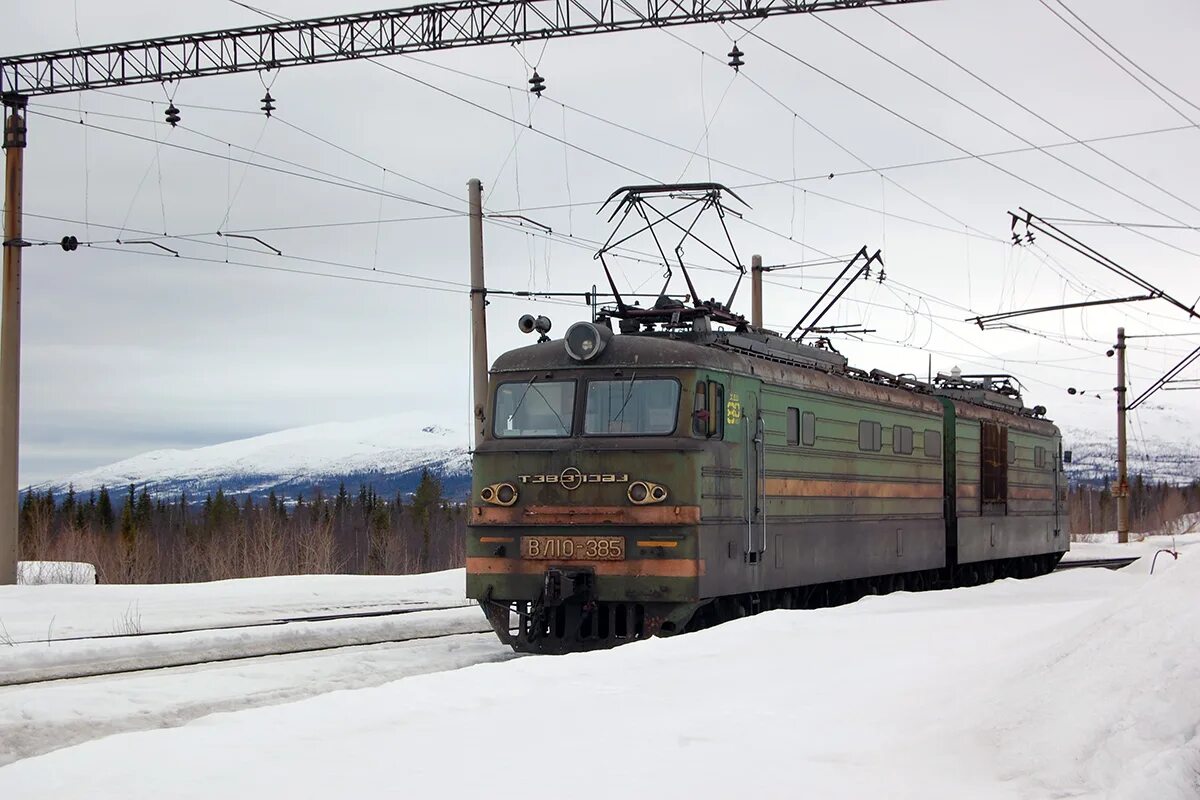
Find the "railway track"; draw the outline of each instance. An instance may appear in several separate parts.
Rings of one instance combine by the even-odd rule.
[[[1054,571],[1081,568],[1104,568],[1112,570],[1121,569],[1137,561],[1140,556],[1128,557],[1063,561],[1058,564]]]
[[[476,607],[473,602],[446,606],[409,606],[398,608],[367,611],[285,617],[241,623],[234,622],[207,626],[171,628],[147,631],[136,631],[76,636],[66,636],[43,639],[13,640],[10,644],[42,644],[64,642],[109,640],[165,635],[271,627],[297,623],[314,622],[324,622],[347,619],[361,619],[394,616],[424,612],[445,611]]]
[[[234,625],[224,625],[163,631],[64,638],[50,641],[54,644],[65,644],[76,652],[65,652],[60,660],[45,659],[7,666],[0,675],[0,686],[20,686],[64,680],[146,672],[296,654],[312,653],[372,645],[427,641],[493,632],[476,606],[446,606],[296,617]],[[256,639],[247,633],[262,629],[283,629],[276,634]],[[139,640],[135,653],[123,647],[121,640]],[[194,636],[213,633],[213,640],[195,641]],[[396,627],[389,618],[404,619],[404,624]],[[25,642],[27,648],[46,642]],[[355,622],[373,623],[364,627]]]

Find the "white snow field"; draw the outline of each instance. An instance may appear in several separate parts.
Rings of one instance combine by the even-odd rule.
[[[195,628],[240,625],[288,617],[309,616],[348,611],[374,611],[411,607],[468,605],[464,590],[464,570],[456,570],[408,576],[364,576],[332,575],[288,576],[170,585],[135,584],[0,586],[0,636],[17,642],[130,633],[148,633]]]
[[[1147,557],[1121,572],[1090,568],[967,589],[874,597],[836,609],[773,612],[700,633],[587,654],[520,659],[402,678],[376,687],[332,692],[296,702],[211,715],[177,727],[111,735],[0,767],[0,798],[109,798],[524,797],[549,791],[575,798],[655,797],[660,798],[1197,798],[1200,792],[1200,552],[1190,547],[1178,561],[1161,559],[1152,577]],[[154,691],[199,698],[224,674],[198,668],[182,679],[134,694],[109,678],[118,703],[155,705]],[[320,669],[306,659],[282,660],[273,667],[299,685]],[[60,709],[74,702],[65,688],[63,695],[42,694],[47,706]],[[29,698],[24,707],[31,725],[50,713]],[[96,712],[95,736],[110,734],[103,712]]]
[[[199,584],[0,587],[0,764],[116,732],[177,725],[209,713],[287,701],[345,688],[377,685],[409,675],[510,658],[515,654],[496,640],[478,607],[464,598],[462,569],[415,576],[301,576],[236,580]],[[400,610],[409,614],[266,625],[282,618]],[[210,659],[242,658],[288,652],[254,660],[160,669]],[[23,685],[31,681],[112,673],[125,670],[150,670],[118,675]],[[324,647],[339,647],[335,650],[304,652]]]

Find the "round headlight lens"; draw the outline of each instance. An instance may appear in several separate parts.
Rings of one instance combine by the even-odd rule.
[[[579,322],[572,325],[568,330],[564,339],[564,345],[569,356],[575,360],[584,361],[594,358],[604,349],[607,339],[612,334],[608,330],[587,322]]]

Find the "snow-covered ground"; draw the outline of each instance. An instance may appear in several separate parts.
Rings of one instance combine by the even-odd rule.
[[[565,792],[574,797],[1040,798],[1045,797],[1196,798],[1200,789],[1200,559],[1186,549],[1149,576],[1146,558],[1126,570],[1071,570],[1028,581],[1009,580],[969,589],[876,597],[833,610],[773,612],[689,636],[647,642],[603,652],[482,664],[261,708],[214,714],[177,727],[111,735],[0,767],[0,797],[375,797],[524,797],[535,791]],[[256,680],[236,669],[218,679],[215,667],[187,672],[189,678],[133,691],[126,680],[104,679],[128,709],[205,700],[206,686]],[[61,695],[22,695],[21,706],[31,729],[50,729],[83,681],[64,684]],[[301,685],[319,668],[309,659],[284,657],[273,666],[278,681]],[[74,735],[95,713],[95,736],[113,732],[98,693],[82,704]]]
[[[1071,541],[1070,549],[1064,556],[1064,561],[1151,556],[1160,550],[1177,551],[1181,552],[1200,543],[1200,515],[1186,515],[1176,527],[1183,532],[1175,534],[1151,535],[1122,544],[1118,542],[1118,535],[1116,531],[1098,534],[1088,534],[1085,541]],[[1160,563],[1169,557],[1165,552],[1157,559]],[[1131,538],[1139,536],[1135,533]]]
[[[413,607],[466,605],[463,569],[411,576],[287,576],[173,585],[88,585],[0,586],[0,645],[6,640],[17,642],[117,634],[161,632],[204,627],[230,626],[346,611],[371,611]]]
[[[0,587],[0,764],[118,732],[178,725],[207,714],[288,701],[341,689],[375,686],[406,676],[514,657],[512,651],[497,641],[477,606],[464,600],[462,569],[424,575],[387,577],[305,576],[236,580],[199,584]],[[279,619],[409,609],[400,615],[271,624]],[[174,665],[288,652],[293,654],[213,664],[162,669]],[[25,685],[29,681],[134,670],[143,672]],[[297,653],[334,646],[340,649]]]

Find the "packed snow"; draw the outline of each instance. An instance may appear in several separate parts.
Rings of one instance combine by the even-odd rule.
[[[646,642],[604,652],[514,660],[408,677],[372,688],[335,692],[291,703],[213,715],[177,727],[112,735],[0,767],[0,796],[116,798],[135,796],[207,797],[462,796],[526,797],[532,783],[581,798],[651,795],[658,797],[987,798],[1098,797],[1171,799],[1200,797],[1200,559],[1186,546],[1179,561],[1161,562],[1150,577],[1147,557],[1125,570],[1071,570],[1028,581],[1007,580],[967,589],[874,597],[836,609],[773,612],[692,635]],[[198,679],[178,684],[181,696],[199,692]],[[45,712],[27,697],[31,726]],[[305,680],[307,660],[295,659],[296,682]],[[112,732],[100,718],[96,735]]]
[[[274,621],[283,618],[324,615],[339,612],[367,612],[406,608],[466,606],[464,570],[460,569],[412,576],[363,576],[341,575],[287,576],[172,585],[90,585],[0,586],[0,641],[24,642],[119,634],[164,632]]]
[[[297,576],[232,580],[200,584],[0,587],[0,764],[111,733],[181,724],[209,713],[287,701],[345,688],[378,685],[404,676],[514,657],[493,635],[478,606],[465,600],[463,569],[415,576]],[[342,613],[371,613],[404,609],[410,614],[274,624],[278,621]],[[251,660],[162,669],[212,659],[241,659],[289,653]],[[24,685],[32,681],[96,675],[107,677]],[[116,675],[121,670],[152,670]]]
[[[440,639],[381,644],[306,653],[76,680],[0,688],[0,765],[115,733],[177,726],[210,714],[276,704],[340,690],[377,686],[403,677],[513,658],[516,654],[490,633],[465,635]]]

